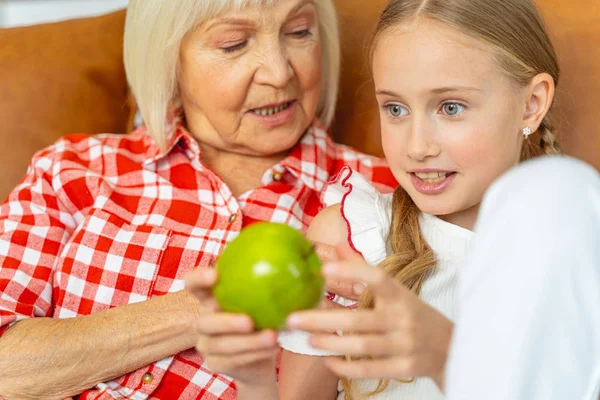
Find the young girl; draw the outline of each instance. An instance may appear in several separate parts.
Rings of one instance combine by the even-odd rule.
[[[358,345],[358,338],[351,336],[312,338],[312,344],[355,357],[386,356],[385,361],[396,365],[394,377],[404,379],[343,381],[338,389],[353,397],[367,393],[378,399],[441,399],[446,355],[455,316],[455,292],[457,276],[468,252],[481,201],[485,192],[498,177],[521,161],[542,154],[557,154],[558,148],[547,115],[551,105],[559,72],[555,53],[535,7],[530,0],[497,1],[493,0],[392,0],[381,16],[372,45],[372,70],[380,112],[382,140],[385,155],[400,186],[393,195],[381,195],[359,175],[347,169],[325,192],[325,204],[338,204],[324,210],[312,223],[309,235],[315,240],[332,244],[348,238],[351,246],[370,264],[377,265],[418,296],[401,291],[375,305],[375,313],[366,311],[337,317],[324,314],[312,321],[322,327],[325,320],[342,331],[365,330],[372,337]],[[323,355],[306,344],[304,335],[298,333],[281,337],[282,346],[290,352],[283,357],[281,383],[292,391],[309,388],[312,398],[322,398],[319,393],[335,393],[337,378],[321,366],[323,360],[310,355]],[[361,361],[363,369],[371,367],[373,376],[380,376],[377,359]],[[344,363],[337,360],[331,366],[337,374],[352,376],[352,371],[343,370]],[[373,296],[365,295],[359,303],[358,309],[373,307]],[[391,318],[393,308],[404,311]],[[360,321],[358,327],[352,326],[351,320]]]
[[[379,267],[370,274],[359,268],[345,272],[335,265],[324,272],[339,277],[357,277],[369,287],[353,311],[313,311],[290,316],[289,327],[322,333],[310,338],[301,331],[280,334],[280,342],[285,351],[282,359],[279,390],[282,398],[333,399],[355,398],[429,400],[442,399],[446,361],[455,315],[455,292],[458,273],[466,261],[483,195],[497,178],[522,161],[545,154],[560,153],[548,116],[559,75],[556,55],[534,4],[529,0],[392,0],[381,16],[372,44],[372,70],[380,112],[383,149],[400,187],[391,195],[382,195],[357,173],[346,168],[323,194],[327,207],[312,222],[308,235],[314,241],[331,244],[348,241],[352,249],[339,249],[345,266],[369,264]],[[276,398],[273,362],[257,343],[248,344],[251,353],[227,357],[211,349],[219,342],[209,332],[198,348],[206,357],[208,364],[238,379],[239,398]],[[354,302],[337,296],[337,303],[354,308]],[[273,334],[264,333],[264,348],[272,344]],[[346,359],[322,357],[330,354],[345,355]]]
[[[552,102],[559,71],[555,54],[535,6],[528,0],[497,1],[493,0],[392,0],[381,15],[372,46],[372,69],[380,115],[382,141],[386,158],[400,186],[393,195],[381,195],[355,172],[346,169],[325,192],[325,204],[333,204],[314,219],[309,232],[313,240],[334,244],[348,238],[351,246],[370,264],[377,265],[418,296],[398,290],[391,296],[375,303],[375,312],[362,311],[336,317],[322,313],[320,318],[311,318],[315,327],[329,321],[329,327],[357,333],[356,329],[370,335],[370,340],[359,342],[355,335],[336,337],[319,336],[311,339],[311,344],[355,357],[376,357],[352,365],[371,369],[371,376],[380,376],[381,356],[396,369],[392,380],[342,380],[339,398],[368,394],[377,399],[441,399],[445,361],[455,315],[455,291],[458,272],[465,262],[483,194],[498,177],[521,161],[538,155],[559,153],[547,114]],[[297,392],[302,387],[313,391],[311,398],[333,398],[338,381],[336,376],[321,366],[323,360],[310,355],[324,355],[306,343],[304,334],[296,333],[281,337],[282,346],[290,352],[283,357],[281,387]],[[330,367],[341,376],[353,376],[347,364],[335,359]],[[359,309],[373,307],[373,296],[365,295],[358,304]],[[328,397],[319,396],[321,392],[334,393]]]

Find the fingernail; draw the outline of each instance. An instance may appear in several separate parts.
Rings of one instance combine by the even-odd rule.
[[[273,335],[271,331],[266,331],[268,332],[264,332],[261,336],[261,340],[263,343],[268,345],[273,343]]]
[[[239,323],[239,327],[243,329],[251,329],[253,324],[253,322],[248,319],[244,318],[242,319],[240,319],[238,323]]]
[[[353,290],[356,295],[361,295],[366,291],[366,287],[364,284],[360,283],[356,283],[353,287]]]
[[[310,335],[308,341],[311,347],[319,348],[319,342],[318,338],[313,335]]]
[[[292,328],[297,325],[300,321],[300,317],[299,316],[295,314],[291,314],[286,320],[286,323],[288,327],[292,327]]]
[[[328,263],[324,265],[322,270],[324,274],[332,274],[336,272],[337,266],[335,263]]]
[[[202,273],[202,278],[207,281],[212,281],[216,279],[217,275],[217,273],[215,269],[211,267],[201,267],[199,268],[203,268]]]

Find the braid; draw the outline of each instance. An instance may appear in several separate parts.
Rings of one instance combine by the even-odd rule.
[[[557,155],[562,154],[562,150],[559,142],[555,133],[553,125],[548,117],[545,117],[539,129],[540,137],[540,147],[546,155]]]
[[[404,189],[398,187],[393,194],[391,227],[388,240],[391,246],[392,254],[381,262],[378,266],[397,281],[419,295],[424,281],[435,267],[436,262],[434,253],[423,237],[419,222],[420,211]],[[359,308],[373,308],[374,303],[372,294],[367,290],[359,302]],[[350,380],[342,378],[342,384],[344,388],[346,400],[355,399],[353,386]],[[366,396],[371,396],[383,392],[387,387],[390,381],[381,379],[375,390]],[[409,383],[412,381],[400,381]]]
[[[549,116],[546,116],[535,134],[525,141],[521,156],[521,161],[523,161],[536,157],[547,155],[558,155],[563,154],[552,123],[550,120]]]

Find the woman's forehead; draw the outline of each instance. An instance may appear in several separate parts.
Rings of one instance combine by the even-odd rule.
[[[294,16],[300,11],[305,9],[309,4],[314,4],[314,0],[230,0],[228,5],[221,4],[219,7],[221,11],[214,9],[209,13],[203,12],[197,24],[198,32],[207,32],[216,27],[227,25],[242,25],[255,27],[264,25],[273,26],[283,23],[289,18]]]
[[[314,3],[314,0],[200,0],[203,2],[207,2],[209,3],[202,14],[203,14],[205,20],[211,18],[217,18],[225,14],[234,13],[242,13],[246,14],[248,10],[253,8],[257,11],[261,11],[265,9],[277,9],[283,12],[290,11],[294,9],[300,8],[306,4],[310,3]]]

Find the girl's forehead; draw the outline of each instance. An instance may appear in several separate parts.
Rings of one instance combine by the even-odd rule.
[[[442,22],[427,18],[413,18],[403,23],[398,24],[389,28],[381,34],[381,38],[377,43],[378,47],[381,41],[385,41],[387,46],[393,45],[393,41],[412,42],[418,41],[427,43],[429,45],[438,45],[441,47],[454,47],[466,51],[478,51],[493,55],[492,49],[488,44],[469,35],[452,26]]]
[[[376,84],[392,85],[408,89],[445,87],[449,85],[474,86],[483,89],[489,87],[491,79],[500,84],[504,77],[496,61],[495,54],[488,46],[452,28],[438,22],[423,21],[416,24],[412,23],[404,27],[400,26],[392,28],[381,36],[376,46],[373,56],[373,71]]]

